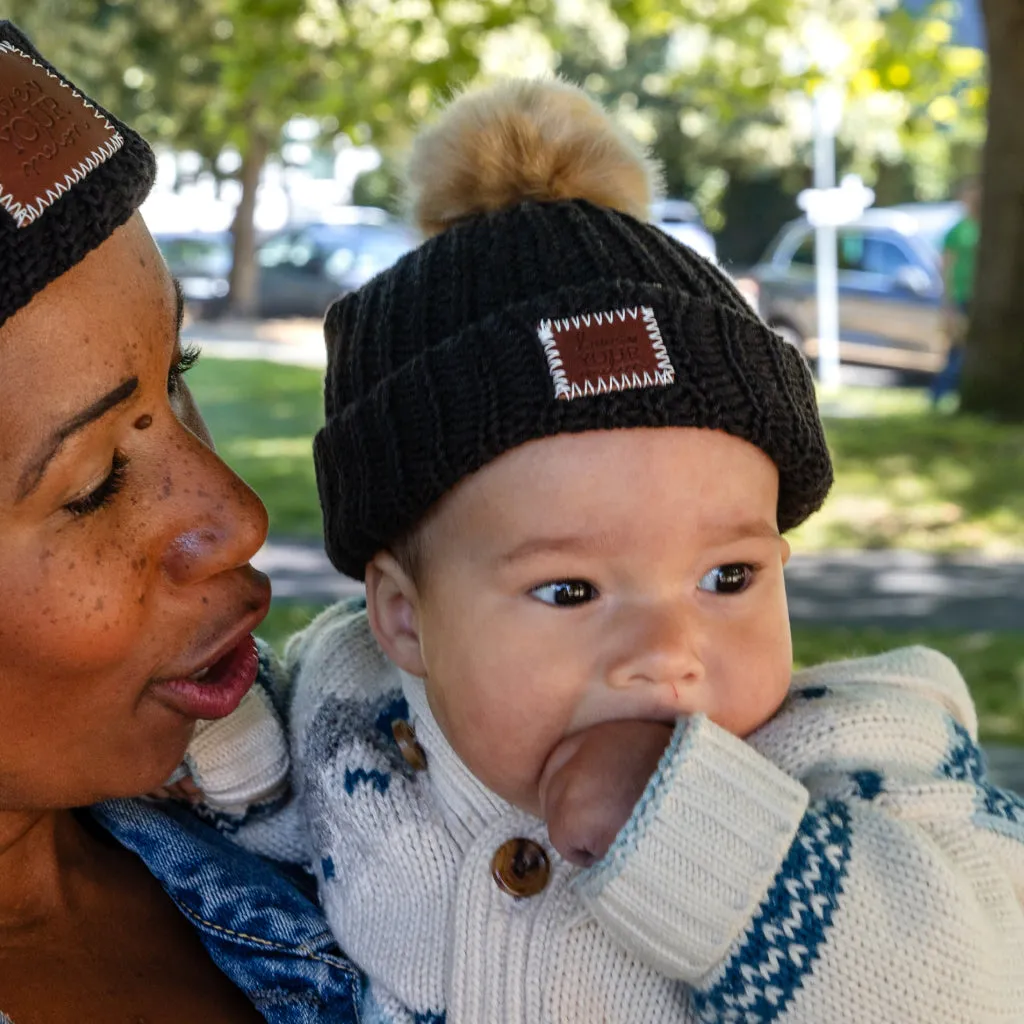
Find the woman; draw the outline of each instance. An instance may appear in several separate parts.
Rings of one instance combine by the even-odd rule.
[[[247,564],[267,533],[266,513],[255,495],[215,456],[181,379],[191,357],[180,348],[181,298],[136,210],[153,182],[153,157],[143,140],[70,87],[10,23],[0,22],[0,576],[0,701],[0,1014],[19,1024],[72,1021],[352,1021],[357,976],[333,944],[315,906],[298,886],[187,815],[126,798],[157,788],[180,762],[196,720],[227,715],[241,700],[258,670],[251,632],[268,610],[269,582]]]

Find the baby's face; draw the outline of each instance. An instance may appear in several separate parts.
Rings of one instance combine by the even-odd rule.
[[[513,449],[464,481],[445,498],[424,529],[425,562],[412,604],[429,704],[450,743],[473,773],[494,792],[531,813],[538,813],[538,781],[549,754],[568,735],[609,720],[638,719],[668,722],[700,712],[741,738],[763,724],[781,704],[790,682],[791,647],[783,571],[789,548],[776,529],[778,470],[759,448],[720,432],[685,427],[592,432],[548,438]]]

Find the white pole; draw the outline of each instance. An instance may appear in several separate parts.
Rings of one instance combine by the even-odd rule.
[[[821,385],[826,390],[836,390],[840,383],[838,286],[837,275],[837,235],[835,226],[817,226],[816,231],[816,292],[818,315],[818,366]],[[835,134],[838,123],[841,98],[835,91],[823,85],[814,93],[814,189],[835,189]]]

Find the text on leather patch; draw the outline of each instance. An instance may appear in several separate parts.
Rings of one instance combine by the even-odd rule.
[[[566,400],[635,388],[667,386],[674,382],[675,374],[653,310],[647,305],[604,312],[583,314],[566,318],[543,320],[538,327],[538,335],[546,355],[557,398]]]
[[[27,227],[40,217],[46,209],[122,147],[124,139],[108,119],[74,89],[34,59],[8,42],[0,44],[0,207],[13,217],[19,228]]]

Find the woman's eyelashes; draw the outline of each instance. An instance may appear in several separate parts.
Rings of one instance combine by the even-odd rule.
[[[123,486],[129,459],[123,452],[115,449],[110,471],[103,481],[86,494],[65,504],[63,508],[76,517],[85,516],[96,512],[108,505]]]
[[[168,373],[167,388],[169,396],[175,394],[184,375],[195,366],[200,357],[200,348],[195,345],[188,345],[180,351],[178,357]]]
[[[596,599],[598,595],[598,590],[594,585],[584,580],[572,579],[552,582],[533,588],[529,593],[543,603],[559,607],[572,607],[588,603]]]

